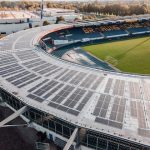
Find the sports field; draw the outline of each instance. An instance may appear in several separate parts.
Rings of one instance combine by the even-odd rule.
[[[111,64],[115,67],[122,71],[134,73],[146,74],[150,74],[150,36],[148,37],[144,37],[131,39],[119,41],[111,42],[104,43],[102,44],[87,46],[83,47],[83,49],[100,59],[105,61]]]

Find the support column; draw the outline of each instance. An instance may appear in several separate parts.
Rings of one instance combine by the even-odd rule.
[[[0,123],[0,127],[2,127],[9,122],[16,118],[22,114],[26,111],[27,111],[27,106],[25,106],[23,107],[17,111],[15,112],[11,115],[2,121]]]
[[[70,147],[74,141],[78,132],[78,128],[75,128],[75,129],[72,134],[71,136],[67,142],[63,150],[69,150]]]

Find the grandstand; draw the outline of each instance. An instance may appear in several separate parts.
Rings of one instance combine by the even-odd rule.
[[[3,102],[15,112],[0,123],[0,128],[19,115],[36,129],[46,133],[48,138],[65,150],[72,149],[80,149],[119,150],[150,150],[150,77],[146,76],[121,73],[116,71],[94,68],[84,65],[69,62],[59,58],[51,54],[55,51],[65,49],[68,45],[68,49],[72,49],[73,44],[77,52],[82,53],[78,48],[83,44],[89,44],[92,42],[99,42],[110,37],[104,32],[110,32],[111,38],[116,38],[116,34],[113,31],[121,32],[121,35],[128,34],[128,36],[133,36],[132,32],[142,34],[149,34],[149,24],[150,18],[147,17],[144,21],[142,28],[140,23],[132,23],[135,25],[129,27],[133,31],[128,31],[128,27],[124,24],[119,24],[112,26],[105,27],[104,22],[99,22],[98,27],[86,24],[82,25],[77,24],[58,24],[35,28],[22,31],[9,35],[1,40],[0,51],[0,92]],[[138,27],[141,32],[133,30]],[[146,31],[142,32],[145,27]]]
[[[102,69],[109,70],[113,70],[115,69],[98,59],[94,58],[96,57],[91,56],[84,51],[84,56],[86,56],[87,57],[83,57],[79,55],[75,59],[74,57],[76,57],[76,47],[81,47],[81,46],[94,44],[103,43],[112,40],[116,40],[128,38],[132,38],[141,35],[149,35],[150,33],[150,23],[149,18],[146,18],[142,17],[144,18],[131,19],[125,18],[121,20],[109,21],[109,20],[93,22],[89,22],[89,23],[86,21],[78,23],[71,25],[67,28],[61,29],[54,32],[52,32],[43,37],[41,40],[42,41],[51,49],[57,49],[52,52],[52,56],[53,55],[59,58],[62,58],[69,61],[87,66],[95,67],[99,67]],[[95,65],[91,65],[90,61],[92,61]],[[70,58],[70,53],[72,54]],[[75,54],[73,57],[73,52]],[[78,59],[80,61],[75,61]],[[68,51],[71,50],[71,52]]]

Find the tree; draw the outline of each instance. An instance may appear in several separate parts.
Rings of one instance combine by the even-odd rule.
[[[46,19],[43,23],[43,26],[49,25],[50,24]]]
[[[62,16],[58,17],[56,19],[56,24],[57,24],[61,21],[65,21],[64,17]]]

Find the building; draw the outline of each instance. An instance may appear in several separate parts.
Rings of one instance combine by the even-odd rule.
[[[145,76],[108,71],[86,67],[59,59],[49,54],[38,45],[41,39],[50,33],[66,29],[76,28],[74,25],[59,24],[48,26],[35,28],[22,31],[9,35],[1,40],[0,51],[0,93],[3,101],[15,112],[12,117],[19,115],[36,129],[47,133],[48,138],[54,141],[56,144],[65,149],[79,149],[120,150],[150,150],[150,93],[150,76]],[[3,126],[10,119],[0,122],[0,126]]]

